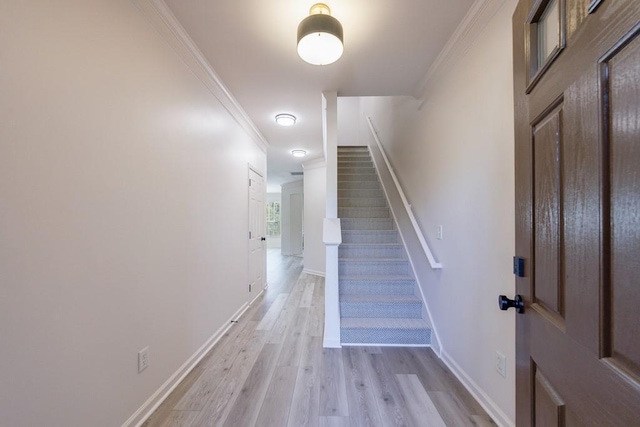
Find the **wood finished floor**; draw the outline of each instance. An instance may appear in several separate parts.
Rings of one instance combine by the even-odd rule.
[[[494,426],[492,420],[429,348],[347,347],[340,349],[322,349],[324,307],[324,278],[302,273],[301,258],[281,256],[278,248],[268,250],[268,289],[223,337],[143,425],[149,427],[231,426],[236,427],[267,426],[314,427],[371,426]]]

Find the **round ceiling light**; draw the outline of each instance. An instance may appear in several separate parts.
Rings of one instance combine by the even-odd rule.
[[[307,153],[305,150],[297,149],[296,150],[292,150],[291,153],[294,157],[305,157]]]
[[[294,115],[290,114],[277,114],[275,118],[277,124],[278,124],[282,126],[291,126],[295,124],[296,122],[296,118]]]
[[[323,3],[317,3],[311,7],[309,16],[299,23],[297,34],[297,47],[298,55],[305,61],[314,65],[327,65],[336,61],[341,57],[344,50],[343,41],[343,29],[341,23],[335,18],[331,16],[329,7]]]

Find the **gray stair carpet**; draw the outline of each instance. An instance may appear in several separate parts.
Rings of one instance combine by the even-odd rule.
[[[431,329],[424,317],[423,301],[417,293],[416,283],[402,243],[367,147],[338,147],[338,215],[341,219],[342,243],[339,248],[339,275],[341,330],[341,343],[346,344],[431,345]]]

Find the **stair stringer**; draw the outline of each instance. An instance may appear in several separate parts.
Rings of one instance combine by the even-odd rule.
[[[423,302],[423,318],[427,318],[431,329],[431,347],[436,354],[440,357],[441,353],[440,339],[429,308],[428,302],[423,291],[420,278],[416,270],[415,263],[405,237],[405,235],[398,219],[397,211],[404,208],[403,206],[393,203],[389,193],[388,186],[395,186],[392,179],[383,179],[380,171],[379,162],[383,165],[386,171],[386,162],[377,160],[373,150],[378,148],[367,145],[377,176],[386,199],[398,233],[402,242],[407,259],[411,268],[411,274],[415,280],[415,285],[421,298]]]

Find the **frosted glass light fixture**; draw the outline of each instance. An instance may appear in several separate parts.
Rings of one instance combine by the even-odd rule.
[[[332,17],[329,7],[323,3],[316,3],[311,7],[309,16],[300,22],[297,32],[297,51],[299,56],[305,61],[314,65],[328,65],[338,60],[342,55],[344,50],[343,41],[343,29],[341,24],[336,18]]]
[[[297,149],[296,150],[292,150],[291,153],[294,157],[299,157],[297,158],[304,157],[305,157],[307,153],[305,150]]]
[[[276,118],[275,119],[276,123],[282,126],[291,126],[295,124],[296,122],[296,118],[294,115],[290,114],[279,114],[274,117]]]

